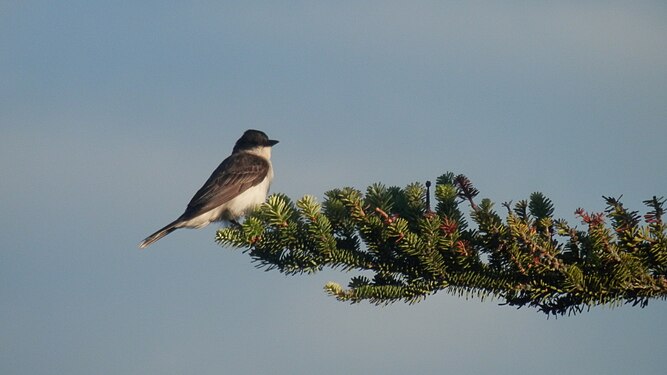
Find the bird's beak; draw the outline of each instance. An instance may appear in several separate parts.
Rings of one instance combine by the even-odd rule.
[[[280,142],[277,140],[268,140],[267,144],[269,145],[267,146],[273,146],[278,143]]]

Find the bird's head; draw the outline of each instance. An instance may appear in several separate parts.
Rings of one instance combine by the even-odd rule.
[[[250,129],[250,130],[245,131],[241,138],[236,143],[233,150],[233,153],[242,152],[252,152],[262,154],[270,157],[270,148],[280,141],[269,139],[267,135],[262,131]]]

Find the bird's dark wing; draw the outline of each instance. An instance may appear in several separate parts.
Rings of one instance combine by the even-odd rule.
[[[259,184],[266,177],[270,167],[269,162],[265,159],[256,155],[248,153],[236,153],[225,159],[216,169],[205,183],[194,196],[191,200],[182,218],[192,218],[219,206],[229,201],[251,187]]]

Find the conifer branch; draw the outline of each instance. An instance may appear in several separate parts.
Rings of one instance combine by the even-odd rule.
[[[441,290],[455,295],[480,298],[493,297],[510,306],[535,308],[547,314],[559,315],[577,313],[596,305],[616,305],[628,303],[644,307],[651,299],[667,297],[667,230],[664,222],[665,198],[654,197],[643,202],[650,210],[643,216],[624,207],[620,198],[604,197],[608,208],[602,213],[589,213],[582,209],[574,211],[584,228],[572,227],[565,220],[553,218],[554,204],[541,193],[534,193],[526,200],[502,204],[507,209],[504,219],[494,211],[494,204],[488,199],[474,202],[479,192],[466,176],[447,173],[437,178],[434,190],[435,211],[431,211],[428,185],[413,183],[402,189],[376,184],[369,186],[364,193],[352,188],[335,189],[325,193],[325,200],[320,205],[313,196],[306,196],[294,203],[284,194],[274,194],[239,226],[224,228],[217,232],[216,241],[221,245],[245,249],[258,267],[290,274],[312,273],[328,268],[362,273],[352,277],[346,288],[332,281],[323,287],[327,293],[342,301],[384,304],[400,301],[415,303]],[[469,218],[475,225],[470,228],[462,209],[466,204],[470,207]]]

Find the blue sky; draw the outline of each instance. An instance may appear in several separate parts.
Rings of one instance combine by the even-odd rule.
[[[643,211],[642,200],[667,194],[667,150],[667,6],[661,2],[328,2],[181,2],[17,1],[0,4],[0,209],[4,213],[0,219],[0,373],[7,374],[359,373],[374,374],[432,373],[663,374],[666,365],[665,301],[652,301],[647,308],[596,308],[579,316],[548,320],[533,310],[515,310],[491,301],[466,300],[440,292],[417,305],[346,305],[326,296],[321,287],[329,280],[345,283],[354,275],[327,271],[314,276],[288,277],[256,270],[246,254],[214,245],[215,225],[198,231],[177,231],[143,252],[136,249],[139,240],[176,217],[246,128],[260,129],[282,142],[274,150],[275,181],[272,190],[297,198],[343,186],[363,188],[376,181],[399,186],[436,177],[447,170],[466,174],[482,193],[496,202],[522,199],[539,190],[554,200],[557,215],[575,223],[574,209],[603,210],[602,196],[624,196],[625,205]]]

